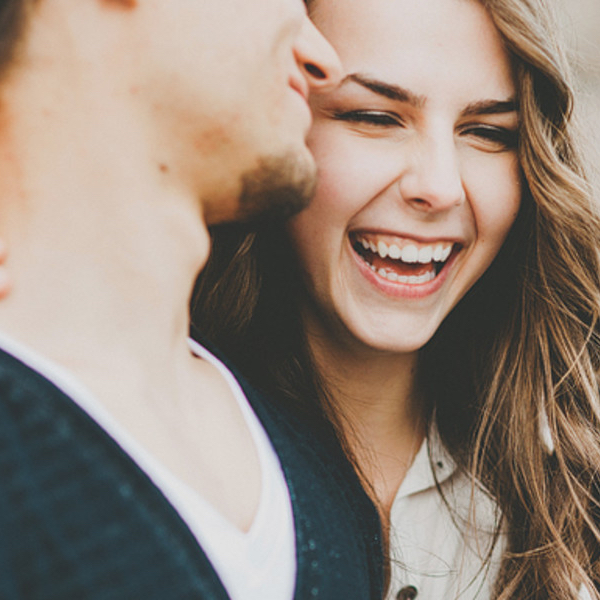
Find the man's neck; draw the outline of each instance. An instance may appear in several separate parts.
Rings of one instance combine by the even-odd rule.
[[[188,302],[194,280],[209,254],[209,238],[197,192],[174,184],[147,155],[142,135],[123,134],[124,122],[98,123],[91,119],[79,129],[89,129],[87,137],[74,127],[48,119],[39,136],[31,135],[27,144],[28,127],[14,127],[0,150],[0,235],[11,248],[7,265],[14,283],[10,296],[0,304],[0,328],[45,355],[71,368],[82,363],[104,364],[109,360],[125,367],[134,360],[149,366],[166,359],[165,353],[185,342],[188,328]],[[89,145],[80,145],[83,137]]]
[[[188,325],[188,302],[195,277],[206,260],[209,246],[208,234],[199,216],[176,206],[177,198],[167,197],[133,200],[134,191],[122,189],[122,195],[108,199],[93,194],[69,210],[69,203],[37,200],[27,201],[27,226],[18,222],[19,216],[3,210],[3,235],[10,245],[10,256],[7,264],[13,277],[14,285],[11,295],[0,304],[0,328],[62,361],[77,357],[83,348],[90,353],[96,345],[104,353],[129,348],[134,356],[145,355],[150,348],[163,347],[186,336]]]
[[[128,52],[129,40],[145,34],[145,9],[138,20],[126,21],[127,14],[98,3],[77,2],[41,3],[28,25],[28,34],[17,64],[0,85],[0,236],[10,248],[7,265],[14,283],[9,297],[0,303],[0,330],[35,352],[68,370],[132,438],[171,473],[221,510],[225,517],[245,531],[252,524],[260,497],[260,467],[254,443],[231,387],[215,365],[193,357],[188,347],[189,300],[194,281],[209,253],[209,237],[204,219],[207,203],[224,200],[234,215],[241,181],[220,145],[203,146],[204,135],[176,100],[160,93],[163,68],[141,60],[145,44],[135,53]]]

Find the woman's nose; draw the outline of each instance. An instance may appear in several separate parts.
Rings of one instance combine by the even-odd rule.
[[[311,92],[326,91],[340,84],[342,69],[340,61],[336,52],[307,16],[295,45],[295,52],[296,60],[309,85]]]
[[[466,197],[459,162],[453,135],[439,136],[427,137],[409,150],[411,154],[408,158],[408,165],[400,180],[400,192],[403,200],[417,210],[430,213],[447,211],[466,202]]]

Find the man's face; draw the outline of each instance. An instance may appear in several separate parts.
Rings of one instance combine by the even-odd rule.
[[[196,186],[202,197],[206,220],[210,224],[276,210],[292,213],[306,205],[314,184],[315,165],[304,141],[312,121],[307,101],[309,92],[329,88],[338,83],[340,68],[333,50],[308,19],[302,0],[224,0],[200,2],[196,0],[148,0],[137,5],[139,30],[142,34],[139,58],[142,68],[135,88],[149,103],[152,122],[158,124],[163,154],[156,160],[177,170],[180,178]]]

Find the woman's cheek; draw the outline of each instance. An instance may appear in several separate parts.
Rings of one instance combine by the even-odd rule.
[[[522,195],[521,175],[518,160],[512,152],[504,156],[488,157],[488,161],[482,161],[478,164],[473,164],[464,176],[467,194],[469,199],[479,235],[483,235],[487,242],[498,247],[502,245],[512,226],[519,211]]]
[[[368,149],[368,140],[353,140],[329,146],[325,151],[322,145],[315,154],[318,168],[318,177],[315,197],[309,210],[314,206],[321,206],[334,213],[329,215],[332,219],[343,215],[348,220],[396,181],[400,177],[402,160],[392,152],[374,152]]]

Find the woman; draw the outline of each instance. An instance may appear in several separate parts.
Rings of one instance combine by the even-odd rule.
[[[341,0],[314,0],[309,7],[316,23],[340,54],[346,77],[337,91],[313,98],[314,124],[309,143],[319,165],[320,179],[313,204],[285,227],[267,226],[240,241],[241,233],[225,229],[215,232],[215,251],[196,298],[198,325],[236,362],[254,383],[316,423],[319,414],[326,414],[378,505],[390,536],[391,580],[389,598],[547,599],[598,598],[600,545],[599,516],[600,414],[598,375],[600,364],[600,225],[576,150],[570,122],[572,97],[563,60],[541,0]]]

